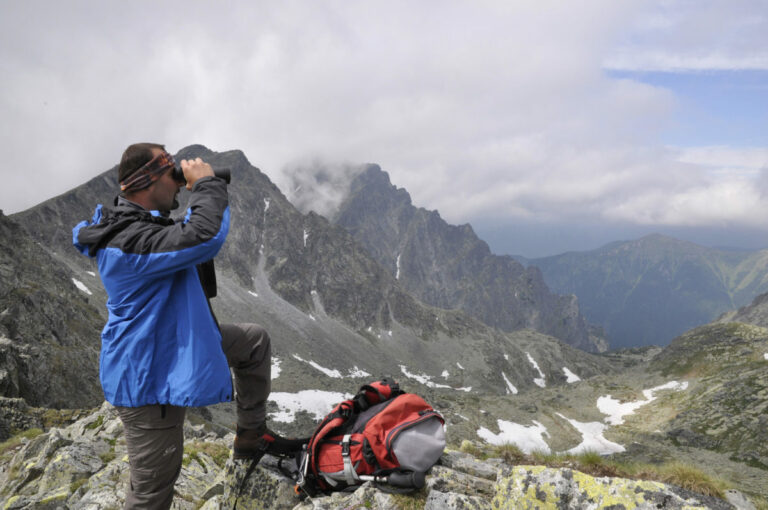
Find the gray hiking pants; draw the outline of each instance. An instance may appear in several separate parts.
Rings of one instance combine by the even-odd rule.
[[[172,502],[175,482],[181,470],[183,451],[183,426],[186,408],[169,405],[158,404],[132,408],[116,407],[123,424],[130,465],[130,483],[124,509],[168,509]],[[266,420],[266,401],[271,388],[271,354],[270,339],[266,331],[256,324],[222,324],[220,328],[222,335],[222,348],[235,377],[238,427],[255,428]]]

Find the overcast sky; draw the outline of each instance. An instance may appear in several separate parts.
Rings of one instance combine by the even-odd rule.
[[[125,146],[136,141],[158,141],[173,151],[197,142],[217,151],[240,149],[286,192],[288,170],[313,160],[344,168],[346,164],[377,163],[424,208],[437,209],[449,223],[472,223],[496,250],[535,256],[588,247],[649,232],[707,232],[695,242],[768,247],[768,4],[764,1],[559,1],[222,2],[6,1],[0,4],[0,100],[2,172],[0,207],[9,215],[73,188],[116,164]]]

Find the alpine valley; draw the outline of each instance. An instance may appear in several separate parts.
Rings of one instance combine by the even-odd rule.
[[[494,255],[469,225],[449,226],[436,212],[414,207],[407,192],[392,185],[387,174],[375,165],[360,165],[339,185],[340,199],[322,215],[312,212],[313,188],[292,189],[291,201],[238,150],[216,153],[198,144],[182,149],[175,158],[201,157],[215,168],[231,168],[231,228],[226,244],[216,259],[219,292],[212,305],[220,322],[260,322],[273,338],[271,424],[285,434],[309,435],[318,419],[361,385],[389,374],[407,391],[419,393],[446,417],[449,449],[428,478],[427,487],[417,495],[393,497],[368,486],[352,494],[300,502],[269,457],[257,469],[238,505],[246,508],[768,508],[768,302],[765,267],[762,255],[712,250],[657,236],[609,246],[595,252],[520,262],[513,257]],[[0,503],[5,508],[120,508],[128,473],[121,424],[103,398],[98,381],[99,334],[105,319],[106,297],[93,262],[71,247],[71,227],[92,215],[96,203],[111,204],[117,187],[115,167],[70,191],[11,217],[0,215],[0,442]],[[230,508],[243,467],[229,459],[234,421],[233,406],[222,404],[188,412],[185,459],[173,508]],[[684,320],[672,321],[673,306],[682,307]],[[633,346],[607,352],[606,336],[612,346]],[[670,475],[676,468],[692,476]]]
[[[715,319],[721,314],[749,304],[755,296],[768,291],[768,250],[754,251],[709,248],[657,234],[652,234],[637,240],[616,242],[588,252],[571,252],[555,256],[522,261],[540,269],[547,283],[555,292],[577,294],[585,318],[592,323],[600,325],[613,348],[656,344],[664,345],[688,329]]]

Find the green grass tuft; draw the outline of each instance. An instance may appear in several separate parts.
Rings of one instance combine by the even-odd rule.
[[[89,479],[86,477],[84,478],[80,478],[71,483],[69,488],[70,492],[70,493],[74,493],[81,487],[87,483]]]
[[[768,510],[768,499],[758,496],[750,496],[750,500],[754,505],[756,509],[757,510]]]
[[[100,454],[99,453],[99,458],[106,464],[110,463],[110,462],[116,458],[116,454],[114,450],[111,450],[111,451]]]
[[[459,451],[472,455],[474,457],[482,460],[488,457],[488,452],[478,445],[468,440],[463,440],[459,448]]]
[[[727,481],[707,474],[693,466],[677,462],[655,465],[616,461],[594,452],[586,452],[578,454],[562,454],[537,451],[526,454],[513,445],[492,446],[480,445],[465,440],[459,449],[480,459],[492,457],[502,458],[505,462],[515,465],[525,464],[542,465],[552,468],[570,468],[595,477],[616,477],[640,480],[651,480],[678,486],[698,493],[723,499],[726,490],[733,486]]]
[[[4,442],[0,444],[0,463],[8,460],[15,454],[15,450],[21,445],[24,439],[32,440],[44,432],[38,428],[33,428],[22,431],[14,431],[14,435]]]
[[[97,419],[93,422],[85,426],[85,429],[89,430],[93,430],[102,426],[104,422],[104,417],[103,415],[99,415]]]
[[[426,504],[427,498],[426,490],[422,489],[410,494],[393,494],[392,499],[395,506],[398,510],[423,510]]]
[[[215,443],[210,443],[199,441],[195,441],[184,446],[184,452],[185,456],[182,465],[187,466],[193,459],[203,467],[204,464],[199,456],[200,453],[204,453],[210,457],[219,468],[223,468],[230,455],[230,450],[225,446]]]
[[[723,498],[725,492],[729,487],[727,483],[723,480],[718,478],[714,478],[693,466],[675,462],[662,465],[659,469],[659,472],[663,482],[673,484],[692,491],[714,497]]]
[[[505,444],[497,446],[493,449],[492,456],[502,458],[507,464],[518,464],[525,460],[526,456],[523,451],[519,449],[516,445],[509,443],[505,443]]]

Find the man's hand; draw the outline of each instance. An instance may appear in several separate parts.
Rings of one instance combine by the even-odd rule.
[[[180,166],[187,182],[186,189],[191,190],[197,180],[207,176],[215,176],[211,166],[199,157],[193,160],[181,160]]]

